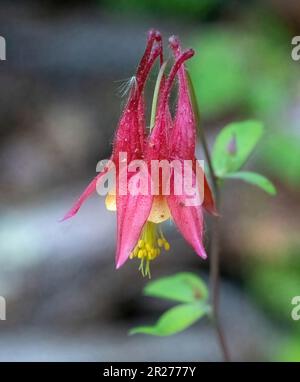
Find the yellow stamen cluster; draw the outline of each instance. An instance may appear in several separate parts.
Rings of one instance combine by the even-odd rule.
[[[136,258],[141,259],[141,264],[139,268],[143,275],[151,278],[150,267],[150,262],[156,258],[160,255],[162,248],[167,252],[170,248],[170,244],[165,238],[160,228],[158,230],[158,224],[152,223],[154,222],[147,221],[143,229],[139,240],[136,246],[130,255],[130,259]]]

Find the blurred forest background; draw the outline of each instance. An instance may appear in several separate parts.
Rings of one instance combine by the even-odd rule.
[[[0,2],[0,33],[7,41],[7,61],[0,61],[0,156],[1,160],[0,281],[0,294],[7,299],[7,321],[0,321],[0,360],[89,361],[128,361],[221,360],[214,332],[206,320],[180,334],[167,338],[128,336],[128,329],[137,324],[153,322],[168,305],[143,296],[141,292],[147,280],[141,277],[136,261],[129,262],[119,271],[114,271],[115,215],[105,210],[103,199],[96,195],[87,202],[75,218],[62,224],[57,223],[95,173],[96,162],[110,155],[114,131],[124,102],[118,90],[122,81],[132,75],[143,51],[147,30],[154,26],[166,36],[178,34],[184,45],[193,47],[197,53],[188,66],[198,95],[203,124],[211,145],[219,130],[228,122],[255,117],[265,122],[266,132],[247,168],[260,170],[275,183],[279,193],[275,198],[239,181],[226,183],[224,189],[221,259],[222,273],[222,315],[232,355],[235,360],[300,360],[300,322],[291,319],[291,298],[300,294],[300,192],[300,63],[291,59],[291,38],[300,34],[300,2],[296,0],[265,0],[248,2],[240,0],[174,0],[6,1]],[[166,228],[172,245],[170,253],[159,258],[152,266],[153,279],[180,271],[192,271],[207,277],[208,262],[200,261],[171,225]],[[209,219],[206,238],[209,243]],[[199,147],[198,158],[204,158]]]

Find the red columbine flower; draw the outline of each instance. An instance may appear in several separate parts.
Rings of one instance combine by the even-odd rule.
[[[136,84],[131,91],[128,102],[121,117],[114,144],[112,160],[116,166],[116,190],[107,195],[106,205],[109,209],[117,209],[117,241],[116,268],[122,266],[128,258],[139,258],[141,262],[141,270],[144,275],[150,275],[150,261],[155,259],[162,250],[169,251],[170,245],[161,231],[160,223],[172,218],[182,235],[201,257],[206,258],[206,254],[202,243],[203,225],[203,219],[202,208],[200,204],[194,206],[189,203],[190,195],[183,189],[182,193],[176,194],[176,174],[173,168],[166,180],[159,174],[157,192],[153,193],[157,180],[153,181],[151,170],[154,162],[164,161],[169,163],[176,159],[180,164],[187,160],[191,162],[192,183],[200,188],[196,170],[199,165],[195,158],[196,126],[184,65],[185,61],[194,55],[192,48],[181,53],[178,41],[172,37],[170,41],[175,57],[175,62],[167,79],[163,78],[161,82],[155,124],[150,134],[146,137],[143,91],[144,85],[149,72],[156,58],[160,56],[162,64],[162,51],[161,38],[158,32],[150,31],[148,38],[148,43],[143,57],[137,71]],[[143,178],[147,187],[147,192],[139,192],[133,195],[128,189],[128,183],[136,180],[138,173],[128,173],[126,168],[125,175],[126,185],[119,184],[124,171],[118,164],[118,157],[120,153],[125,153],[129,162],[139,159],[145,159],[146,173]],[[97,182],[103,178],[104,171],[93,180],[72,208],[65,218],[73,216],[78,210],[85,199],[95,190]],[[168,102],[172,85],[177,74],[179,81],[177,111],[173,122],[169,109]],[[208,210],[213,210],[214,206],[212,196],[207,182],[204,176],[204,204]],[[165,194],[165,184],[170,181],[170,194]]]
[[[155,126],[149,138],[147,154],[148,165],[155,160],[179,161],[182,165],[186,161],[190,161],[193,184],[199,187],[199,194],[201,194],[201,186],[204,187],[204,207],[211,212],[215,211],[213,199],[207,180],[195,157],[196,133],[196,122],[190,96],[188,83],[184,66],[184,62],[195,54],[192,49],[181,52],[178,40],[174,36],[169,40],[176,60],[168,79],[162,83],[159,104]],[[142,230],[141,237],[131,255],[142,259],[142,272],[149,274],[149,261],[155,259],[160,253],[162,247],[169,250],[169,244],[163,235],[159,224],[168,219],[172,219],[187,242],[193,247],[197,254],[203,258],[207,258],[203,244],[203,212],[201,204],[190,205],[190,196],[183,187],[181,194],[175,194],[175,171],[173,168],[170,177],[170,195],[164,195],[162,191],[164,184],[160,183],[160,196],[148,196],[148,202],[152,199],[152,209]],[[168,106],[168,100],[174,77],[178,71],[179,82],[177,108],[174,122],[172,122]],[[148,203],[145,207],[141,206],[140,210],[149,211]],[[184,165],[179,170],[184,177],[183,171]],[[126,261],[126,253],[122,256]],[[147,263],[143,268],[143,260]]]

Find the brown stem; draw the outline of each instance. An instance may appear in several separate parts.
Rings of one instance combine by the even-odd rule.
[[[230,361],[230,357],[224,333],[220,319],[219,314],[219,260],[220,228],[220,219],[218,216],[213,219],[212,230],[212,238],[210,258],[210,275],[211,297],[211,302],[213,310],[213,319],[219,342],[222,351],[223,357],[226,362]],[[219,211],[220,207],[220,198],[218,186],[216,181],[216,186],[217,194],[215,194],[215,198],[216,206]]]
[[[211,301],[213,317],[213,320],[224,361],[230,361],[230,357],[223,329],[220,321],[219,312],[219,254],[220,232],[220,217],[216,216],[213,220],[212,229],[212,234],[210,260],[210,273]],[[189,86],[191,93],[191,99],[195,115],[195,118],[198,128],[199,137],[203,147],[211,178],[212,186],[215,199],[216,210],[220,212],[220,191],[217,177],[214,170],[204,130],[200,123],[200,116],[198,108],[198,104],[192,81],[191,80],[187,71],[187,75]]]
[[[210,260],[210,277],[211,297],[211,301],[213,313],[213,320],[217,334],[221,350],[223,355],[224,361],[229,362],[230,358],[229,352],[226,341],[219,315],[219,289],[220,267],[219,263],[220,243],[220,217],[216,216],[213,220],[212,225],[212,232]],[[209,151],[205,137],[204,131],[202,131],[202,142],[211,177],[215,200],[216,208],[217,211],[220,211],[220,192],[218,182],[213,167]]]

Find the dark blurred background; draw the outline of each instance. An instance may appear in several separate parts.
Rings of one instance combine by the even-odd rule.
[[[172,305],[141,296],[146,280],[138,273],[136,261],[129,262],[119,271],[114,270],[115,215],[105,210],[103,199],[96,195],[87,202],[75,218],[63,223],[57,223],[94,174],[97,161],[109,157],[114,131],[125,99],[120,96],[120,85],[133,74],[144,47],[147,29],[157,27],[166,38],[173,33],[179,35],[184,45],[193,47],[197,54],[188,65],[199,100],[203,124],[211,145],[218,131],[228,122],[255,117],[265,122],[266,132],[248,166],[268,176],[278,188],[278,195],[274,198],[255,188],[236,181],[224,185],[221,261],[222,269],[222,316],[234,360],[300,360],[300,322],[291,319],[291,298],[300,294],[299,190],[300,186],[300,63],[291,59],[291,38],[300,34],[300,3],[296,0],[265,0],[249,2],[240,0],[176,0],[4,1],[0,2],[0,35],[6,39],[8,60],[0,62],[0,156],[1,160],[0,293],[7,300],[7,321],[0,321],[0,360],[88,361],[125,361],[220,360],[220,355],[214,334],[207,320],[174,337],[160,338],[127,335],[128,329],[137,324],[154,322],[161,312]],[[172,246],[170,253],[159,258],[152,266],[153,279],[180,271],[193,271],[207,278],[208,263],[200,260],[184,242],[171,225],[165,227]],[[209,218],[205,240],[209,243]],[[198,158],[203,158],[200,147]]]

